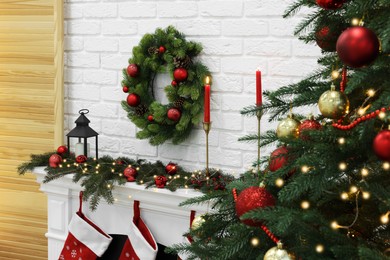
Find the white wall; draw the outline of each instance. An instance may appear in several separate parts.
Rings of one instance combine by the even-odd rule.
[[[271,90],[298,80],[313,70],[320,51],[317,46],[304,45],[293,36],[293,28],[301,20],[302,15],[287,19],[281,17],[286,7],[294,0],[259,0],[255,1],[243,0],[220,1],[210,0],[205,1],[183,0],[172,1],[141,0],[66,0],[65,5],[65,83],[66,103],[65,107],[66,133],[74,127],[74,121],[82,107],[90,110],[88,117],[91,121],[91,127],[100,133],[99,140],[99,153],[118,156],[177,162],[188,169],[203,169],[205,161],[204,134],[201,126],[196,127],[187,141],[179,145],[167,143],[157,147],[149,145],[147,140],[135,139],[136,129],[119,103],[127,98],[121,89],[122,69],[128,65],[127,61],[131,56],[131,51],[145,33],[153,33],[156,28],[173,25],[187,36],[187,39],[202,42],[204,49],[201,60],[211,71],[213,76],[211,114],[213,125],[210,135],[210,167],[220,168],[240,173],[247,169],[256,158],[256,144],[239,143],[237,139],[246,134],[256,132],[257,123],[255,118],[242,117],[239,112],[244,107],[255,103],[255,70],[259,67],[263,74],[263,89]],[[262,122],[262,131],[275,128],[276,122],[270,123],[264,118]],[[161,86],[169,83],[163,76],[159,79]],[[261,152],[267,154],[272,148]]]

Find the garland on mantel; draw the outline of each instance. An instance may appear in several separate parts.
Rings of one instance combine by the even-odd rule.
[[[84,200],[90,199],[90,206],[91,210],[95,210],[103,197],[111,205],[115,200],[112,191],[116,185],[123,185],[128,182],[135,182],[148,188],[151,187],[164,188],[174,191],[179,188],[191,188],[206,193],[213,191],[224,190],[226,185],[235,179],[233,176],[216,169],[210,169],[211,176],[207,180],[205,170],[193,172],[186,171],[181,167],[173,163],[165,165],[160,161],[152,163],[142,159],[136,160],[125,157],[120,157],[115,159],[109,156],[104,156],[98,159],[81,156],[76,157],[72,154],[66,152],[59,154],[57,149],[57,152],[53,152],[31,155],[31,160],[23,163],[18,168],[19,175],[24,175],[27,171],[32,171],[35,167],[46,166],[45,170],[47,173],[42,183],[47,183],[65,176],[69,174],[73,174],[73,182],[78,183],[84,188]]]

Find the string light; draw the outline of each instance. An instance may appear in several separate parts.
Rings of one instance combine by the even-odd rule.
[[[361,175],[364,177],[368,176],[369,172],[367,168],[362,168],[361,171]]]
[[[342,145],[345,144],[345,138],[341,137],[338,139],[338,143]]]
[[[389,170],[390,168],[390,163],[388,162],[384,162],[383,165],[383,169],[385,170]]]
[[[115,166],[117,164],[114,162],[112,162],[112,165]]]
[[[276,186],[278,187],[282,187],[284,184],[284,180],[280,178],[277,178],[275,181]]]
[[[185,185],[186,190],[188,187],[188,185]]]
[[[87,171],[89,169],[85,168],[84,167],[84,171]]]
[[[71,165],[69,164],[67,164],[68,169]]]
[[[124,175],[121,173],[119,173],[119,176],[122,177]]]
[[[250,242],[253,247],[257,247],[258,246],[260,242],[258,238],[257,237],[253,237]]]
[[[378,114],[378,117],[381,119],[385,119],[386,115],[386,113],[382,111]]]
[[[368,192],[362,192],[362,197],[365,199],[369,199],[370,197],[370,193]]]
[[[62,168],[63,167],[61,163],[59,166],[59,168]]]
[[[142,180],[139,182],[142,184],[145,182]]]
[[[131,199],[133,197],[130,195],[128,195],[128,198]]]
[[[94,173],[98,174],[100,172],[98,170]]]
[[[107,184],[107,188],[111,189],[109,188],[111,188],[111,184]]]
[[[339,169],[343,171],[347,169],[347,164],[345,162],[341,162],[339,165]]]
[[[136,170],[139,171],[140,169],[140,167],[136,167]]]
[[[88,166],[87,163],[84,163],[84,166]]]
[[[382,224],[388,224],[389,222],[389,217],[390,211],[387,212],[387,213],[381,216],[380,220]]]
[[[358,18],[354,18],[351,20],[351,24],[354,26],[356,26],[360,25],[361,21],[362,20]]]
[[[350,197],[349,196],[347,192],[343,192],[342,194],[341,192],[341,199],[346,200]]]
[[[322,253],[324,250],[324,246],[322,244],[318,244],[316,247],[316,249],[315,249],[317,253]]]
[[[306,165],[303,165],[301,168],[301,172],[304,173],[308,173],[310,169],[311,168]]]
[[[332,229],[336,229],[340,228],[340,225],[336,222],[338,221],[334,221],[330,223],[332,224],[330,225]]]
[[[376,93],[374,89],[369,89],[368,91],[367,89],[367,94],[366,92],[367,96],[371,97],[375,96],[375,92]]]
[[[301,204],[301,208],[304,209],[308,209],[310,207],[310,203],[307,201],[302,201]]]
[[[351,186],[350,188],[350,192],[352,193],[356,193],[359,189],[355,186]]]
[[[114,198],[114,201],[117,202],[119,200],[116,198]]]
[[[113,173],[116,171],[113,169],[110,171]]]
[[[337,79],[340,75],[340,74],[338,70],[334,70],[331,72],[331,76],[333,80]]]
[[[63,162],[66,163],[67,161],[67,159],[64,159]]]

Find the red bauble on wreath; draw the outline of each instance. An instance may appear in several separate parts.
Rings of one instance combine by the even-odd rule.
[[[175,81],[180,82],[181,82],[187,79],[188,75],[188,73],[186,69],[182,68],[178,68],[176,69],[175,69],[173,73],[173,78],[174,76]]]
[[[154,119],[153,115],[149,115],[147,118],[149,122],[152,122]]]
[[[122,89],[122,90],[124,93],[128,93],[129,89],[127,86],[123,86]]]
[[[63,145],[59,146],[57,149],[57,153],[61,155],[65,154],[65,152],[66,154],[68,150],[67,146]]]
[[[382,130],[382,131],[378,133],[373,142],[373,149],[376,155],[381,159],[386,161],[390,161],[390,130]]]
[[[161,54],[165,52],[166,50],[167,49],[163,46],[160,46],[159,49],[159,53]]]
[[[351,27],[344,31],[339,37],[337,41],[336,47],[338,55],[341,61],[347,65],[355,68],[359,68],[365,66],[369,64],[376,59],[379,53],[380,44],[378,39],[375,33],[371,30],[367,28],[360,26]]]
[[[129,94],[127,98],[127,104],[132,107],[135,107],[139,105],[140,103],[140,98],[137,94],[131,93],[133,94]]]
[[[244,214],[252,210],[259,208],[269,207],[275,205],[275,199],[272,194],[267,191],[264,187],[260,187],[252,186],[244,190],[238,195],[235,207],[236,209],[236,213],[240,218]],[[240,220],[245,224],[251,226],[259,226],[262,224],[249,218],[245,220]]]
[[[336,51],[336,43],[339,36],[341,32],[341,30],[337,30],[329,27],[328,26],[324,26],[315,33],[315,39],[317,44],[322,50],[327,51]]]
[[[170,108],[167,113],[167,115],[168,119],[169,119],[176,122],[180,119],[181,115],[181,113],[178,109],[174,108]]]
[[[55,168],[59,167],[59,166],[62,162],[62,158],[61,156],[57,154],[54,154],[50,156],[49,161],[49,166],[53,168]]]
[[[128,182],[134,182],[136,179],[137,174],[137,170],[131,167],[127,167],[123,172],[123,174],[127,179]]]
[[[283,167],[287,164],[288,160],[288,150],[286,146],[281,146],[279,147],[271,153],[270,158],[269,166],[269,170],[273,172]]]
[[[339,8],[347,1],[345,0],[316,0],[317,5],[325,9],[334,10]]]
[[[87,161],[87,157],[84,155],[78,155],[75,160],[76,160],[77,163],[83,163]]]
[[[139,74],[139,66],[138,68],[137,64],[129,64],[127,68],[127,74],[132,77],[137,77]]]
[[[177,170],[177,165],[173,163],[170,163],[166,165],[165,169],[166,173],[172,175],[176,174]]]

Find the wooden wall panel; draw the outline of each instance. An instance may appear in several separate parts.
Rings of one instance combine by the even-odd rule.
[[[27,259],[32,260],[47,259],[47,240],[44,235],[47,229],[47,204],[46,197],[39,191],[39,187],[34,178],[31,174],[21,177],[16,174],[16,167],[22,162],[29,159],[29,155],[33,153],[41,153],[53,150],[63,142],[63,7],[62,0],[9,0],[0,2],[0,259]]]

